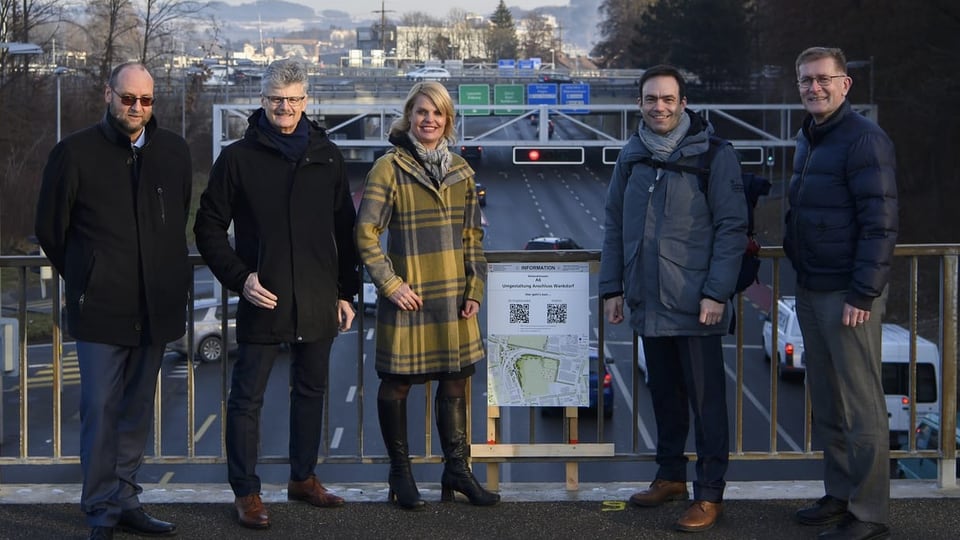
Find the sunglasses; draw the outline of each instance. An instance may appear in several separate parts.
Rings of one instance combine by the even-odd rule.
[[[110,87],[111,92],[120,98],[121,103],[125,106],[129,107],[135,105],[139,101],[142,107],[151,107],[153,104],[155,99],[151,96],[142,96],[138,97],[136,96],[116,93],[116,90]]]

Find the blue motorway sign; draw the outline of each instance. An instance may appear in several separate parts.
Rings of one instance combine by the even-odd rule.
[[[516,69],[516,60],[512,59],[498,59],[498,70],[509,70],[511,71]]]
[[[519,70],[524,71],[524,70],[528,71],[532,71],[537,69],[539,61],[535,63],[534,59],[521,59],[518,63]]]
[[[560,105],[590,105],[590,93],[589,84],[581,83],[564,83],[559,85],[560,95]],[[564,111],[568,114],[589,114],[589,109],[575,109]]]
[[[532,105],[558,105],[558,100],[557,85],[553,83],[532,83],[527,85],[527,104]]]

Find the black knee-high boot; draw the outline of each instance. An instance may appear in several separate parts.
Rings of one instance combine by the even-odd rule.
[[[412,475],[407,438],[407,414],[406,399],[396,400],[390,400],[378,399],[378,414],[381,431],[391,464],[388,478],[389,488],[388,499],[406,510],[423,510],[425,506]]]
[[[500,495],[486,490],[481,486],[472,473],[467,463],[468,451],[466,429],[466,398],[442,398],[438,396],[436,400],[436,409],[438,433],[444,455],[444,469],[441,481],[441,500],[447,502],[454,501],[454,491],[459,492],[466,496],[472,504],[482,506],[496,505],[500,499]]]

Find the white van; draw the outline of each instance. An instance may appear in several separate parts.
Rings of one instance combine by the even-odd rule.
[[[906,438],[913,430],[910,426],[910,399],[909,395],[910,373],[910,332],[901,326],[894,324],[882,324],[882,384],[885,395],[888,414],[891,448],[896,449],[906,446]],[[931,413],[939,413],[940,369],[940,356],[937,344],[917,335],[916,398],[916,419]],[[779,314],[780,347],[787,354],[778,356],[778,368],[782,378],[786,374],[798,373],[802,375],[805,371],[806,360],[803,342],[795,312],[795,298],[784,297],[780,299]],[[765,353],[769,358],[772,329],[770,322],[765,321],[763,331]],[[792,361],[799,356],[800,361]]]
[[[910,412],[909,386],[910,382],[910,332],[901,326],[893,324],[884,324],[882,332],[882,383],[885,395],[889,419],[891,447],[899,448],[913,429],[909,424]],[[940,354],[936,344],[917,335],[916,346],[916,419],[931,413],[939,413],[940,407],[939,399],[940,385]]]

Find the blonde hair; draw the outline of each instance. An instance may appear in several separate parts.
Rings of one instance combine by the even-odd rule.
[[[450,145],[456,141],[456,136],[454,128],[455,116],[454,105],[451,97],[444,85],[435,81],[425,81],[414,84],[408,94],[404,103],[403,115],[395,120],[390,126],[390,135],[406,133],[411,129],[410,117],[418,95],[423,95],[433,103],[446,119],[442,136]]]

